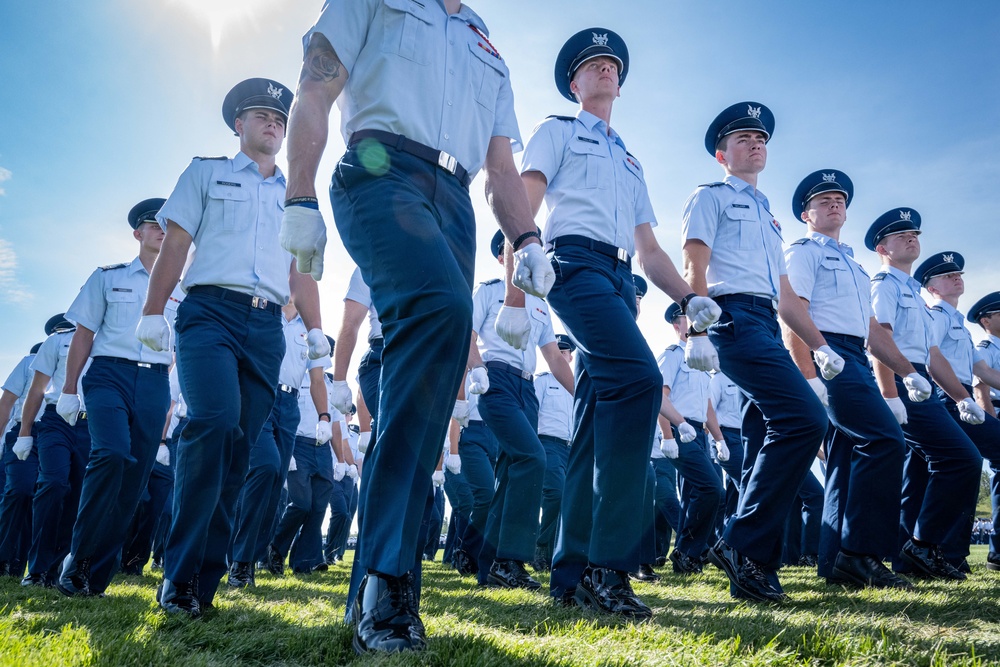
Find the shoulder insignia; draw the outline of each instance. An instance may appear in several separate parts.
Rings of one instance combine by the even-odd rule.
[[[938,305],[934,305],[936,306],[930,306],[929,309],[937,312],[944,313],[944,309],[940,306]]]
[[[789,245],[803,245],[807,243],[810,239],[807,237],[796,240]]]
[[[978,343],[977,347],[982,349],[986,349],[993,345],[992,341],[988,340],[989,339],[984,339]]]
[[[230,159],[226,156],[213,156],[209,157],[205,156],[194,156],[193,160],[226,160]]]
[[[556,119],[558,120],[572,122],[578,119],[574,116],[549,115],[545,119]]]
[[[721,186],[725,185],[725,183],[723,182],[714,182],[710,183],[701,184],[697,187],[701,188],[702,187],[707,187],[709,188]]]
[[[678,344],[674,344],[665,349],[667,350],[665,351],[672,352],[676,350],[681,348]]]
[[[547,376],[552,374],[548,371],[544,371],[537,374],[537,377],[541,378],[542,377]]]
[[[496,279],[492,279],[487,281],[484,281],[480,284],[485,285],[492,285],[501,282],[501,280],[497,278]]]
[[[882,273],[880,272],[871,277],[871,281],[874,282],[880,282],[884,280],[888,274],[886,273]]]
[[[130,265],[126,262],[124,263],[115,264],[99,267],[99,270],[105,271],[124,268]]]

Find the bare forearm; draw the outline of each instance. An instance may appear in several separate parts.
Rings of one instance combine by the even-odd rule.
[[[653,234],[651,226],[647,224],[641,224],[635,228],[634,236],[637,251],[636,258],[641,269],[654,285],[663,291],[674,301],[678,303],[685,297],[692,292],[690,285],[682,278],[669,256],[660,246]]]
[[[686,421],[684,417],[677,410],[673,405],[669,398],[670,392],[669,388],[665,387],[663,389],[663,400],[662,398],[659,414],[675,426],[678,426]]]
[[[813,322],[801,298],[791,289],[786,277],[782,277],[778,313],[782,321],[812,350],[816,350],[827,343]]]
[[[192,240],[190,234],[172,221],[168,221],[167,231],[150,276],[145,304],[142,311],[142,315],[162,315],[167,301],[177,284],[181,276]]]
[[[683,251],[684,271],[684,277],[693,292],[702,296],[708,296],[707,279],[706,275],[709,261],[711,256],[711,249],[701,241],[695,240],[690,240],[685,243]]]
[[[881,393],[884,398],[897,398],[898,394],[895,382],[895,374],[893,370],[877,359],[873,363],[874,374]]]
[[[974,365],[973,371],[975,376],[979,378],[985,384],[996,389],[1000,389],[1000,371],[989,366],[985,361],[979,360]]]
[[[16,402],[18,397],[8,390],[3,390],[3,392],[0,396],[0,427],[7,424],[10,418],[13,407]]]
[[[989,387],[983,383],[974,386],[974,396],[976,401],[988,415],[996,417],[996,412],[992,402]]]
[[[469,348],[468,363],[467,368],[470,369],[485,365],[484,362],[479,352],[477,342],[477,335],[473,331]]]
[[[174,410],[176,405],[176,401],[171,401],[169,408],[166,414],[165,422],[162,430],[161,437],[162,441],[166,439],[170,424],[172,420],[172,414]]]
[[[787,326],[782,326],[782,333],[784,342],[793,361],[806,379],[811,379],[816,377],[816,368],[813,362],[808,346]]]
[[[724,441],[724,436],[719,425],[716,413],[711,403],[709,403],[706,424],[706,428],[713,439],[717,441]]]
[[[68,394],[76,394],[80,375],[92,350],[95,333],[85,327],[78,325],[72,338],[66,361],[66,374],[62,392]]]
[[[22,413],[21,417],[22,421],[19,436],[24,437],[31,435],[31,428],[34,421],[37,416],[42,403],[45,388],[50,380],[50,376],[44,374],[36,370],[22,408]]]
[[[295,261],[293,258],[289,276],[289,283],[291,299],[303,322],[308,330],[318,329],[322,330],[320,301],[317,282],[308,274],[302,274],[297,270]]]

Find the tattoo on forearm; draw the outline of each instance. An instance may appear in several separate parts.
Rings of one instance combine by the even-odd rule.
[[[317,81],[328,82],[341,77],[343,66],[329,41],[322,35],[314,32],[305,56],[302,77]]]

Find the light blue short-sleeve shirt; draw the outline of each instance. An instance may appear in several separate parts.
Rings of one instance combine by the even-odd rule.
[[[785,252],[785,258],[789,283],[796,294],[809,302],[809,315],[820,331],[867,338],[872,314],[870,276],[853,257],[853,251],[849,246],[817,232],[810,232],[807,237],[793,243]]]
[[[881,324],[889,324],[892,328],[893,339],[902,354],[911,363],[927,365],[929,361],[929,350],[932,345],[930,328],[931,322],[929,311],[920,293],[920,284],[910,276],[894,267],[885,266],[872,277],[871,285],[872,305],[876,320]]]
[[[722,427],[741,429],[742,425],[742,414],[743,398],[741,389],[729,378],[720,371],[713,373],[709,386],[710,392],[710,400],[715,411],[718,423]]]
[[[368,320],[370,328],[368,339],[370,342],[374,339],[382,337],[382,327],[376,310],[372,302],[370,289],[364,281],[361,275],[360,269],[356,267],[352,273],[344,300],[352,300],[368,308]]]
[[[979,342],[976,348],[976,361],[981,360],[985,362],[987,366],[996,370],[1000,370],[1000,338],[990,335],[986,339]],[[1000,401],[1000,390],[990,387],[990,396],[992,401]],[[974,380],[974,385],[978,385],[981,382],[977,376]]]
[[[556,341],[548,307],[544,300],[529,294],[525,294],[525,309],[528,315],[531,332],[526,350],[518,350],[507,343],[495,332],[494,325],[504,300],[504,283],[499,279],[478,284],[473,294],[473,331],[477,334],[479,351],[484,361],[501,361],[533,374],[536,368],[537,356],[537,349]]]
[[[560,236],[580,235],[625,249],[630,256],[635,255],[634,236],[635,226],[646,223],[656,227],[656,220],[649,197],[643,171],[639,161],[627,151],[621,137],[601,119],[581,109],[574,120],[552,117],[539,124],[528,141],[523,155],[521,173],[536,171],[544,175],[547,181],[545,201],[548,212],[544,228],[544,240],[548,242]]]
[[[761,192],[738,177],[727,175],[723,182],[701,186],[690,196],[684,206],[682,221],[682,245],[692,239],[700,240],[712,250],[707,271],[708,297],[739,293],[749,294],[777,300],[780,290],[780,277],[786,273],[780,224],[770,212],[768,200]]]
[[[193,237],[194,254],[182,280],[184,292],[196,285],[213,285],[264,298],[280,305],[287,304],[290,294],[288,282],[292,256],[280,246],[278,238],[285,200],[285,178],[278,168],[273,176],[266,179],[260,174],[257,164],[240,151],[233,159],[195,158],[180,177],[173,191],[157,215],[157,221],[165,230],[170,219]]]
[[[91,356],[110,356],[139,362],[169,365],[173,359],[171,351],[154,352],[135,338],[135,329],[141,317],[149,280],[149,274],[137,256],[132,262],[99,268],[89,278],[66,313],[68,320],[95,332]],[[173,301],[168,301],[164,314],[171,323],[176,312]]]
[[[539,403],[537,431],[539,435],[546,435],[569,441],[572,434],[573,408],[573,396],[559,382],[552,373],[547,372],[536,375],[534,382],[535,392]]]
[[[313,33],[322,33],[330,43],[350,76],[337,102],[341,110],[341,130],[346,143],[358,129],[379,130],[399,134],[453,156],[473,175],[482,169],[491,137],[508,137],[517,151],[520,144],[509,71],[481,18],[464,4],[457,14],[449,15],[438,0],[327,0],[315,25],[304,35],[303,44],[306,49]]]
[[[331,367],[330,356],[325,356],[312,360],[308,359],[308,351],[307,330],[301,316],[297,315],[290,320],[282,318],[285,351],[279,371],[278,383],[292,387],[298,387],[304,374],[310,369],[319,367],[325,369]]]
[[[976,359],[975,346],[970,333],[964,323],[965,317],[948,303],[938,300],[929,309],[931,321],[931,345],[936,345],[952,367],[958,379],[965,385],[971,386],[973,382],[973,367]]]
[[[62,392],[66,374],[66,362],[70,346],[74,333],[73,331],[55,333],[46,338],[31,363],[30,367],[32,372],[39,372],[51,378],[44,392],[43,409],[48,405],[55,405]],[[84,397],[82,389],[82,379],[90,365],[90,359],[88,359],[78,381],[77,392],[81,401],[81,412],[86,410]]]
[[[686,418],[704,423],[707,418],[707,410],[709,395],[710,376],[707,372],[691,369],[684,360],[684,348],[678,345],[674,345],[667,348],[659,357],[657,361],[663,380],[663,385],[670,388],[670,395],[669,399],[679,413]]]
[[[16,397],[10,413],[10,417],[7,424],[3,426],[5,432],[11,428],[14,423],[21,421],[21,410],[33,377],[33,373],[31,369],[31,364],[36,354],[29,354],[22,358],[8,376],[0,389],[9,392]]]

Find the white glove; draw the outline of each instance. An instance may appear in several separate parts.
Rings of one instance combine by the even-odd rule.
[[[57,402],[56,411],[70,426],[74,426],[78,418],[81,406],[81,401],[78,394],[71,394],[61,393]]]
[[[346,380],[332,380],[331,403],[334,408],[343,414],[350,414],[353,398],[352,392]]]
[[[661,453],[666,457],[670,459],[676,459],[679,455],[679,447],[676,441],[672,438],[662,440],[660,446]]]
[[[293,454],[290,458],[289,462],[288,471],[289,472],[297,471],[297,463],[295,458]]]
[[[170,327],[165,317],[162,315],[146,315],[141,317],[136,329],[135,335],[138,340],[147,347],[156,352],[160,352],[168,350],[170,346]]]
[[[186,417],[188,409],[186,402],[178,401],[175,409],[175,413],[178,419],[182,419]]]
[[[529,342],[531,332],[530,321],[525,308],[501,306],[494,325],[495,330],[502,340],[518,350],[526,350]]]
[[[435,470],[432,476],[432,482],[434,487],[442,487],[445,481],[444,470]]]
[[[905,407],[900,397],[896,397],[894,398],[884,398],[885,401],[899,424],[903,425],[907,423],[908,419]]]
[[[279,241],[282,247],[294,256],[300,273],[310,273],[316,282],[322,278],[324,256],[326,241],[326,227],[321,214],[318,210],[299,205],[285,207],[279,234]]]
[[[709,340],[707,336],[701,335],[699,336],[689,336],[685,346],[684,359],[688,366],[694,370],[707,371],[720,371],[717,351]]]
[[[842,357],[826,344],[814,351],[814,359],[824,379],[831,380],[837,376],[844,368],[844,361]]]
[[[817,396],[824,407],[829,407],[828,392],[826,387],[818,377],[807,379],[807,382]]]
[[[957,405],[962,421],[972,425],[977,425],[982,424],[985,420],[985,411],[971,398],[965,398],[957,403]]]
[[[697,431],[687,422],[685,421],[678,425],[677,429],[681,443],[688,443],[694,440],[697,436]]]
[[[721,308],[710,297],[697,296],[691,298],[686,307],[685,313],[690,326],[694,328],[697,332],[702,332],[718,320],[721,315]]]
[[[158,464],[165,466],[170,466],[170,453],[168,448],[166,444],[161,443],[158,448],[157,453],[155,459]]]
[[[315,328],[310,330],[307,335],[308,353],[308,357],[313,360],[330,356],[331,350],[329,342],[321,329]]]
[[[470,382],[469,393],[479,395],[484,394],[490,389],[490,384],[487,369],[483,366],[479,366],[470,370]]]
[[[541,245],[536,243],[528,243],[513,253],[514,265],[512,280],[513,285],[527,293],[545,299],[555,280],[555,275],[551,265]]]
[[[370,440],[372,435],[371,431],[370,431],[360,433],[358,441],[358,450],[361,454],[365,454],[369,448]]]
[[[907,390],[909,399],[913,402],[921,402],[927,400],[931,395],[933,391],[931,384],[922,376],[918,373],[914,372],[903,378],[903,383]]]
[[[347,472],[347,467],[346,463],[341,462],[337,462],[334,466],[334,481],[340,482],[343,479]]]
[[[352,479],[356,481],[359,479],[359,473],[356,464],[351,464],[347,466],[346,475]]]
[[[471,408],[470,408],[467,400],[459,399],[455,401],[452,416],[459,424],[464,429],[468,424],[471,413]]]
[[[456,454],[449,454],[445,460],[444,464],[448,471],[455,475],[461,474],[461,459],[459,454],[455,453]]]
[[[33,447],[33,437],[29,436],[19,436],[12,448],[12,450],[19,460],[23,461],[27,459]]]
[[[730,458],[730,451],[724,439],[713,442],[716,449],[716,455],[719,462],[728,462]]]
[[[332,425],[329,421],[319,420],[315,428],[316,440],[317,444],[326,444],[332,439]]]

